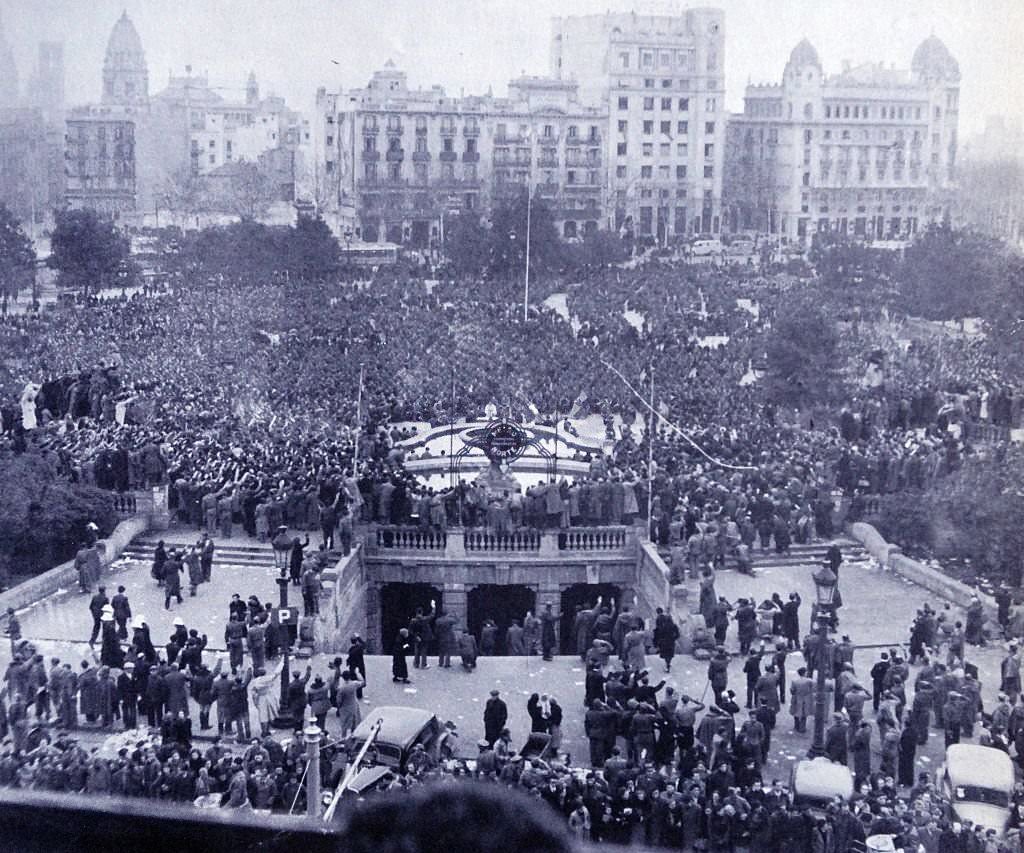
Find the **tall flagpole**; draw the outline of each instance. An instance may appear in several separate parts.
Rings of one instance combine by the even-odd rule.
[[[357,393],[357,403],[356,426],[355,443],[353,455],[353,474],[357,474],[357,468],[359,457],[359,445],[362,419],[361,414],[361,405],[363,389],[363,363],[360,363],[359,382]]]
[[[454,364],[451,365],[451,400],[450,423],[449,459],[450,467],[450,487],[454,488],[456,485],[455,479],[456,475],[454,453],[454,437],[455,415],[455,371]]]
[[[648,504],[648,533],[650,541],[656,541],[653,532],[653,461],[654,427],[654,380],[653,361],[649,367],[651,378],[650,401],[650,413],[648,431]]]
[[[530,140],[530,156],[527,185],[527,199],[526,246],[523,316],[524,323],[528,322],[529,292],[530,258],[531,232],[532,188],[533,164],[533,138],[531,127]]]

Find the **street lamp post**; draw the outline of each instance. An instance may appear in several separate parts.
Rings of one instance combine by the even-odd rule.
[[[815,703],[815,714],[813,740],[808,754],[811,759],[825,755],[824,741],[825,721],[827,713],[825,688],[826,676],[824,651],[828,642],[828,636],[834,596],[836,591],[838,578],[828,565],[823,565],[812,576],[815,586],[817,610],[816,615],[816,630],[819,638]]]
[[[281,729],[292,729],[295,723],[288,709],[288,689],[290,669],[289,654],[291,644],[290,623],[290,611],[288,597],[289,578],[288,571],[291,549],[291,540],[287,535],[286,528],[281,527],[272,542],[275,564],[279,574],[275,580],[279,587],[279,608],[276,621],[278,629],[282,658],[279,711],[277,716],[272,722],[273,727]],[[287,615],[283,620],[282,615]]]

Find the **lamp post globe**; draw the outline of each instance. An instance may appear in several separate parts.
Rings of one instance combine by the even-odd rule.
[[[813,741],[808,754],[811,759],[825,755],[825,718],[828,712],[825,689],[827,656],[825,652],[829,640],[828,635],[838,578],[828,565],[823,565],[811,575],[815,585],[816,605],[816,624],[815,629],[819,639],[816,666],[816,682]]]

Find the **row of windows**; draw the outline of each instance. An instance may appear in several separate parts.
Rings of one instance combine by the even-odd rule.
[[[413,179],[415,183],[425,184],[429,181],[430,172],[428,164],[424,163],[415,163],[413,170]],[[383,173],[389,181],[401,181],[404,176],[402,164],[396,162],[386,163],[386,171]],[[365,181],[376,181],[380,174],[377,163],[365,163],[363,172]],[[478,175],[476,163],[462,164],[461,176],[463,180],[476,180]],[[443,162],[440,165],[440,180],[455,180],[455,164]],[[333,172],[333,162],[328,170]]]
[[[681,136],[689,135],[689,120],[678,120],[676,124],[676,133]],[[652,120],[643,120],[642,125],[642,135],[653,135],[656,123]],[[659,121],[659,132],[664,135],[672,136],[672,121]],[[712,137],[715,133],[716,125],[714,121],[704,123],[704,134]],[[619,133],[628,134],[628,120],[619,120],[617,125]]]
[[[657,149],[659,157],[668,157],[672,155],[672,143],[660,143]],[[653,157],[655,152],[654,142],[644,142],[641,146],[642,157]],[[689,143],[675,143],[675,154],[680,157],[689,157]],[[714,143],[704,143],[703,150],[705,159],[714,159]],[[620,142],[617,146],[617,155],[622,156],[628,155],[628,143]]]
[[[696,65],[694,50],[659,50],[640,48],[631,50],[619,50],[618,55],[618,64],[620,69],[627,69],[634,67],[645,69],[651,69],[658,68],[667,70],[674,69],[685,71],[693,71]],[[717,66],[717,56],[713,50],[709,53],[708,70],[713,72]]]
[[[869,119],[874,117],[872,109],[869,105],[849,104],[825,104],[825,119]],[[923,111],[921,106],[884,105],[879,108],[879,118],[883,120],[922,120]],[[941,118],[941,108],[936,105],[933,116],[937,119]],[[811,107],[808,103],[807,108]]]
[[[677,99],[670,97],[662,97],[658,99],[654,97],[643,97],[642,102],[643,111],[654,111],[657,103],[662,111],[671,111],[675,102],[679,112],[689,112],[691,97],[681,97]],[[705,100],[705,112],[714,113],[717,108],[717,98],[710,97]],[[618,96],[618,110],[627,111],[630,105],[630,96]]]

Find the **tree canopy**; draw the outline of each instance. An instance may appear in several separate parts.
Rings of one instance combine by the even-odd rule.
[[[803,406],[827,400],[832,394],[838,373],[838,359],[839,337],[834,318],[829,315],[813,294],[807,294],[788,305],[776,318],[766,343],[768,370],[767,382],[772,386],[774,398],[793,406]]]
[[[0,203],[0,298],[5,306],[8,299],[14,296],[24,287],[30,284],[35,273],[36,254],[32,242],[25,233],[21,224],[5,204]]]
[[[113,285],[123,280],[121,276],[130,274],[130,239],[116,228],[112,220],[92,210],[58,210],[51,240],[51,254],[47,264],[58,271],[58,281],[61,286],[82,288],[87,291]]]

